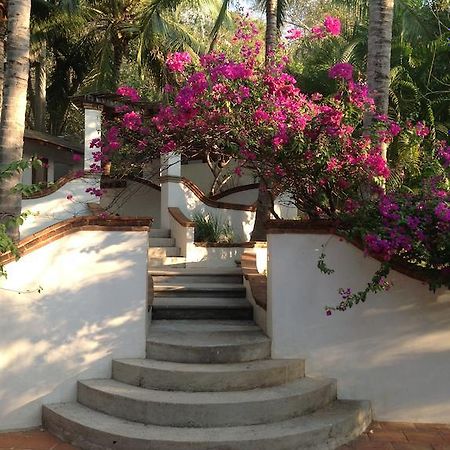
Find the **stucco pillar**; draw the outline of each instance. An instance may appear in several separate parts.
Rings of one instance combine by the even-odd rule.
[[[179,207],[179,202],[182,197],[180,194],[181,160],[181,155],[172,152],[161,156],[161,228],[170,228],[170,216],[168,210],[169,207]]]
[[[85,130],[84,153],[84,170],[89,173],[91,169],[90,167],[93,162],[93,152],[99,149],[89,147],[93,139],[101,138],[102,105],[86,104],[84,105],[85,111]]]

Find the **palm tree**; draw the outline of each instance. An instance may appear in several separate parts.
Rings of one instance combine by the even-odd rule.
[[[278,16],[278,4],[277,0],[266,0],[266,19],[265,46],[265,50],[266,62],[270,59],[270,55],[275,49],[278,38],[279,33],[279,29]]]
[[[5,42],[7,23],[7,19],[6,8],[7,10],[6,0],[0,0],[0,113],[1,111],[2,102],[3,94],[4,70],[4,64],[3,64],[5,57]]]
[[[25,125],[26,103],[29,67],[30,18],[31,0],[8,0],[8,22],[5,78],[4,83],[4,94],[0,127],[0,167],[5,168],[11,163],[22,159],[23,149],[23,137]],[[18,172],[8,178],[0,180],[0,214],[3,221],[19,217],[21,210],[21,194],[12,192],[13,187],[20,183],[22,175]],[[19,238],[18,226],[13,226],[9,231],[14,240]]]

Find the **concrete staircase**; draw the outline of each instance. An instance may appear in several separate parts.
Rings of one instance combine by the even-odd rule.
[[[186,259],[180,255],[180,249],[176,245],[175,240],[171,236],[171,231],[166,229],[151,229],[149,233],[149,244],[148,255],[149,267],[158,267],[162,266],[177,267],[186,267]]]
[[[240,269],[226,268],[217,270],[209,269],[156,268],[149,270],[153,280],[153,298],[151,310],[153,320],[170,319],[185,319],[249,320],[253,318],[253,310],[246,298],[246,290],[243,284],[242,273]]]
[[[336,399],[336,381],[331,379],[306,377],[304,360],[278,360],[270,358],[271,341],[252,320],[252,309],[246,299],[240,269],[206,270],[162,266],[150,269],[154,295],[151,309],[152,321],[147,338],[146,348],[147,358],[114,360],[112,366],[112,379],[83,380],[78,383],[78,402],[44,406],[43,423],[48,430],[79,448],[90,450],[110,449],[129,450],[271,450],[333,449],[359,435],[371,421],[370,403],[363,401],[341,401]],[[164,248],[173,241],[157,241]],[[153,237],[149,239],[171,239],[166,237]]]

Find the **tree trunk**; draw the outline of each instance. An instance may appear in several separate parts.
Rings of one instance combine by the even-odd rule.
[[[256,207],[255,221],[253,230],[251,234],[251,241],[265,241],[267,238],[266,223],[269,218],[270,213],[272,206],[272,198],[271,194],[267,188],[266,184],[262,181],[260,181],[258,196]]]
[[[266,184],[261,180],[258,195],[254,227],[251,236],[252,240],[264,241],[267,239],[267,235],[265,225],[270,216],[270,212],[272,205],[272,198],[270,193],[267,188]],[[266,0],[266,28],[265,41],[266,45],[265,52],[265,60],[267,66],[276,47],[279,34],[277,26],[277,12],[278,4],[277,0]]]
[[[31,0],[8,0],[8,20],[6,65],[2,112],[0,126],[0,168],[4,167],[13,162],[22,159],[23,151],[23,139],[25,123],[27,88],[29,72],[30,13],[31,5]],[[18,217],[21,212],[21,194],[11,192],[12,188],[21,181],[21,174],[17,173],[6,179],[0,180],[0,215],[4,220],[9,218]],[[18,226],[8,230],[12,238],[17,240],[19,236]]]
[[[6,4],[6,0],[0,0],[0,115],[1,113],[2,102],[3,96],[4,72],[5,48],[5,42],[7,23]]]
[[[45,42],[38,53],[35,69],[35,75],[34,79],[35,83],[34,90],[34,129],[42,132],[46,132],[46,88],[47,80],[45,63],[46,65],[46,46]]]
[[[382,115],[387,115],[389,102],[390,66],[393,17],[394,0],[369,0],[369,7],[368,53],[367,68],[367,77],[369,92],[374,98],[376,109],[376,113]],[[373,119],[373,114],[365,116],[365,126],[369,127]],[[383,155],[386,160],[387,146],[383,150]]]
[[[277,0],[266,0],[266,17],[265,50],[266,64],[270,58],[271,54],[275,51],[278,38],[277,17]]]

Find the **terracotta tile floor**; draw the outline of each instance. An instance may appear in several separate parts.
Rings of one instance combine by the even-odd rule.
[[[419,424],[391,422],[374,422],[362,436],[349,444],[343,446],[338,450],[450,450],[450,425]]]
[[[0,450],[73,450],[76,448],[68,444],[63,443],[58,439],[49,434],[48,432],[39,430],[30,430],[32,431],[0,433]]]
[[[374,422],[362,436],[349,444],[343,446],[338,450],[450,450],[450,425],[444,425],[380,422]],[[63,443],[45,431],[36,430],[22,432],[0,433],[0,450],[76,450],[73,446]]]

